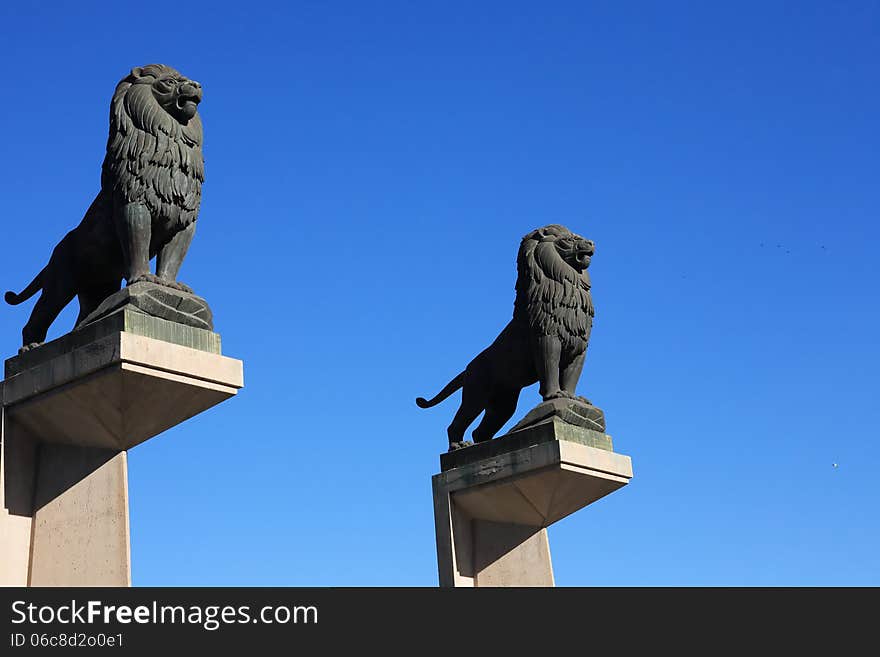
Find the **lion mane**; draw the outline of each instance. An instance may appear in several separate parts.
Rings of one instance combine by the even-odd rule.
[[[526,323],[534,335],[553,336],[560,338],[564,352],[578,354],[586,350],[594,316],[590,278],[587,271],[578,272],[562,258],[556,248],[556,242],[561,239],[578,237],[565,227],[556,223],[531,232],[523,237],[518,254],[517,265],[518,274],[514,310],[514,321]]]
[[[159,76],[177,72],[169,66],[151,64],[135,71],[118,83],[111,102],[110,125],[106,156],[102,168],[102,190],[111,192],[122,203],[143,202],[153,216],[166,217],[168,228],[175,230],[190,225],[198,216],[204,172],[202,123],[198,112],[183,126],[164,110],[152,93],[151,84]]]

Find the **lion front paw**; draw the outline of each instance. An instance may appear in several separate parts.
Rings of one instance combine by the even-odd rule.
[[[193,290],[187,285],[183,283],[162,278],[157,275],[150,273],[140,275],[128,281],[127,285],[132,285],[139,282],[148,282],[172,289],[184,292],[189,294],[193,294]]]
[[[555,399],[570,399],[574,398],[574,395],[564,390],[559,390],[544,397],[544,401],[549,401]]]
[[[29,351],[42,345],[44,343],[33,342],[35,343],[30,343],[22,346],[18,351],[19,355],[23,354]]]
[[[161,285],[166,285],[168,284],[156,275],[151,273],[145,273],[137,276],[127,281],[127,286],[130,286],[140,282],[146,282]]]

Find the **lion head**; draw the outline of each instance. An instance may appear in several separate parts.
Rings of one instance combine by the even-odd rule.
[[[117,86],[111,103],[109,136],[102,174],[102,189],[110,190],[124,202],[143,202],[154,217],[163,217],[170,229],[185,227],[197,218],[204,179],[204,162],[202,152],[202,125],[197,110],[202,98],[201,85],[166,65],[153,64],[133,69]]]
[[[555,223],[532,231],[523,237],[518,254],[518,272],[514,317],[527,322],[533,333],[540,335],[552,335],[560,338],[566,351],[580,353],[587,348],[594,312],[590,290],[591,285],[587,270],[595,250],[594,243]]]

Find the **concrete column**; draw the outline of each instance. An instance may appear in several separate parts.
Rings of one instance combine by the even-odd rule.
[[[474,564],[474,586],[479,587],[506,586],[553,587],[554,583],[548,536],[545,528],[509,523],[500,523],[475,519],[472,522]]]
[[[37,444],[26,432],[16,427],[9,421],[3,408],[0,427],[0,438],[2,442],[0,456],[0,585],[13,586],[26,586],[29,581],[30,548]]]
[[[6,377],[2,385],[2,458],[0,472],[0,585],[67,586],[129,586],[131,577],[127,468],[127,453],[131,448],[236,394],[243,385],[242,362],[219,355],[219,336],[195,334],[195,330],[146,316],[138,324],[155,334],[206,345],[206,350],[119,330],[104,335],[94,325],[6,361]]]
[[[610,436],[565,424],[555,418],[546,422],[490,441],[441,456],[441,472],[432,479],[439,579],[440,587],[521,586],[555,586],[546,527],[590,504],[625,485],[633,477],[630,457],[612,452]]]
[[[29,586],[131,586],[131,578],[127,464],[127,452],[108,449],[46,444],[40,445],[34,503]]]

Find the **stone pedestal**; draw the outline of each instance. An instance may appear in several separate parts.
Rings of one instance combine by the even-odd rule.
[[[612,452],[611,437],[552,418],[546,422],[479,444],[441,455],[441,472],[432,479],[440,587],[519,586],[554,586],[554,580],[546,527],[627,484],[633,475],[630,457]]]
[[[6,377],[2,385],[2,465],[0,475],[0,585],[69,586],[128,586],[131,581],[127,473],[127,450],[234,395],[243,384],[242,362],[220,355],[220,337],[209,331],[180,325],[160,319],[125,311],[6,361]]]

